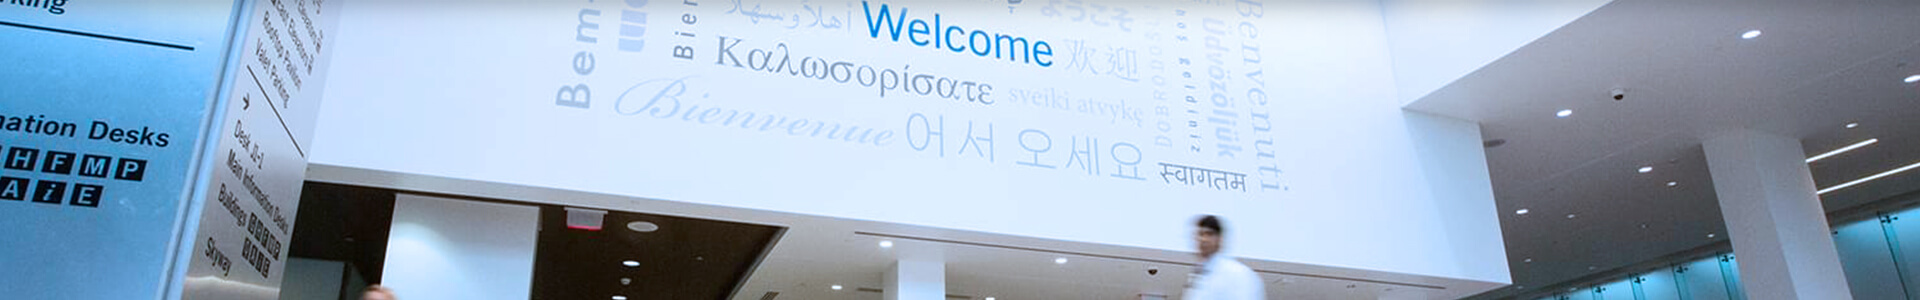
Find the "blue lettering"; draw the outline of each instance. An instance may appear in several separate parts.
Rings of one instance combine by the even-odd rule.
[[[1050,67],[1052,63],[1053,48],[1045,41],[1007,34],[999,34],[979,29],[970,29],[957,25],[946,25],[941,14],[934,13],[932,22],[922,19],[908,18],[908,8],[903,7],[896,14],[887,3],[881,4],[879,12],[875,13],[870,2],[862,0],[862,6],[871,38],[900,42],[903,31],[907,34],[907,42],[915,46],[925,46],[957,53],[970,53],[980,57],[1005,58],[1012,62]],[[724,41],[722,47],[722,65],[727,57]]]
[[[1032,54],[1034,62],[1040,66],[1045,67],[1050,67],[1053,63],[1049,58],[1054,54],[1051,45],[1044,41],[1038,41],[1033,43],[1033,50]]]
[[[709,108],[703,111],[702,111],[699,117],[700,122],[704,124],[710,124],[714,122],[714,117],[718,116],[720,112],[720,108]]]
[[[951,26],[944,30],[943,33],[947,47],[950,51],[958,53],[965,51],[965,46],[957,45],[953,43],[954,32],[959,32],[965,34],[965,30],[957,26]]]
[[[881,10],[878,21],[875,19],[870,7],[866,1],[861,2],[869,24],[870,36],[877,39],[881,28],[886,28],[890,29],[890,35],[893,41],[899,41],[901,25],[903,25],[906,18],[907,9],[903,8],[900,13],[899,22],[893,19],[889,19],[890,11],[888,5],[882,4]],[[886,22],[891,27],[881,27],[881,21]]]
[[[670,80],[664,79],[646,81],[635,85],[624,91],[615,104],[616,112],[626,116],[644,112],[651,116],[658,118],[669,118],[678,113],[681,105],[678,97],[685,92],[684,78]],[[647,103],[639,109],[631,111],[621,109],[628,95],[638,89],[658,82],[665,82],[666,86],[660,89],[649,98]],[[670,108],[655,107],[663,100],[669,100]]]
[[[827,141],[861,145],[887,146],[895,134],[890,130],[881,130],[858,125],[824,120],[812,120],[756,113],[732,108],[715,107],[697,102],[706,95],[681,99],[690,90],[688,78],[646,80],[629,88],[616,101],[614,105],[616,112],[622,115],[638,115],[644,113],[652,119],[667,120],[703,125],[716,125],[722,128],[734,128],[767,132],[776,129],[785,129],[785,133],[792,136],[806,137]],[[646,103],[636,108],[626,105],[627,100],[642,101],[638,98],[645,98]],[[4,182],[0,182],[0,187],[5,187]]]
[[[1028,61],[1032,60],[1029,54],[1029,45],[1027,39],[1020,37],[1014,37],[1002,34],[994,37],[994,58],[1001,58],[1003,54],[1010,61],[1014,61],[1016,55],[1024,58]],[[1008,51],[1016,49],[1016,44],[1019,51]]]
[[[983,48],[976,42],[985,42],[988,47],[992,47],[992,37],[980,30],[974,30],[969,34],[968,43],[969,47],[973,49],[972,52],[977,56],[983,57],[989,54],[992,49]]]
[[[927,23],[923,20],[915,20],[908,24],[908,31],[909,40],[917,46],[927,46],[932,41],[923,40],[920,38],[924,35],[928,34],[930,30]]]
[[[787,132],[791,135],[801,135],[805,130],[806,125],[808,121],[804,119],[798,119],[786,124],[788,128]]]

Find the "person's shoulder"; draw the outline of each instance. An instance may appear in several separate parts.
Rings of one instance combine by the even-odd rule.
[[[1231,277],[1236,279],[1238,285],[1246,287],[1248,292],[1254,292],[1259,294],[1250,295],[1247,297],[1259,298],[1263,298],[1264,291],[1264,283],[1257,273],[1243,262],[1236,259],[1230,259],[1226,268]]]
[[[1254,271],[1248,266],[1237,258],[1229,258],[1225,260],[1225,268],[1232,272],[1253,275]]]

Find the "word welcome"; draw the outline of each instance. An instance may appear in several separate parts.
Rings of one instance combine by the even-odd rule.
[[[869,28],[870,37],[878,39],[884,28],[892,41],[899,42],[904,29],[909,42],[917,46],[925,46],[957,53],[970,53],[982,57],[1004,58],[1010,61],[1035,64],[1042,67],[1050,67],[1053,63],[1050,59],[1053,54],[1052,46],[1045,41],[1037,40],[1030,41],[1023,37],[991,33],[977,29],[969,31],[957,25],[946,25],[939,14],[935,14],[930,28],[928,20],[922,19],[908,19],[908,10],[904,7],[899,10],[896,19],[888,5],[882,3],[877,16],[867,2],[863,1],[862,5]],[[961,37],[963,43],[955,43],[955,37]]]

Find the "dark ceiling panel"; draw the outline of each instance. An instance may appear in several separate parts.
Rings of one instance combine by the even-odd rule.
[[[380,282],[394,209],[395,191],[353,186],[308,182],[303,187],[288,256],[347,262],[368,282]]]
[[[781,234],[785,228],[770,226],[623,212],[610,212],[605,216],[601,231],[567,228],[567,212],[561,207],[543,206],[534,277],[533,299],[609,299],[617,294],[634,300],[651,299],[729,299],[737,286],[744,282],[754,266]],[[650,222],[659,226],[655,232],[639,232],[628,229],[627,224],[638,221]],[[639,262],[638,266],[626,266],[625,261]]]

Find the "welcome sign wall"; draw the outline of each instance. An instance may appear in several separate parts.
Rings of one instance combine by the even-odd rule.
[[[739,0],[523,1],[497,0],[450,5],[433,1],[350,2],[345,8],[313,162],[322,164],[627,195],[649,198],[1173,250],[1188,249],[1186,222],[1197,213],[1227,214],[1230,219],[1273,241],[1305,234],[1283,229],[1308,227],[1362,206],[1429,197],[1408,165],[1414,156],[1401,123],[1368,123],[1354,143],[1377,153],[1316,146],[1313,133],[1341,116],[1322,107],[1364,112],[1369,119],[1398,122],[1384,48],[1365,39],[1296,40],[1319,33],[1300,24],[1356,22],[1378,26],[1379,16],[1285,11],[1266,1],[1119,2],[1097,1],[764,1]],[[1367,265],[1370,258],[1318,258],[1376,246],[1372,241],[1329,241],[1318,244],[1245,242],[1238,250],[1251,257],[1341,265]],[[1357,160],[1342,167],[1387,174],[1367,181],[1328,181],[1309,174],[1334,163],[1306,161],[1310,157],[1343,157]],[[1348,185],[1404,185],[1421,191],[1335,200],[1326,197]],[[1333,230],[1339,233],[1405,232],[1430,236],[1434,226],[1411,224]],[[1368,51],[1342,73],[1325,73],[1318,60]],[[1387,91],[1348,98],[1317,97],[1326,88]],[[1316,3],[1277,3],[1298,10]]]

